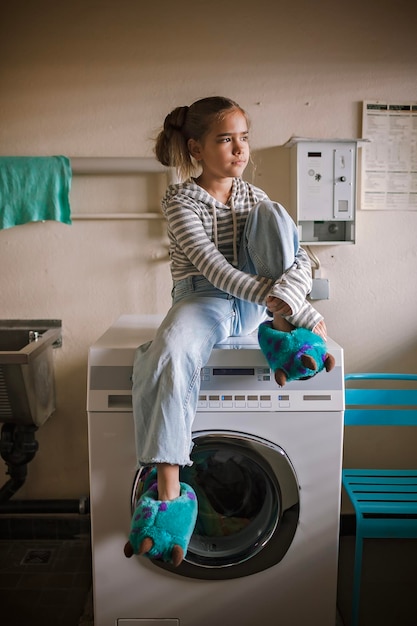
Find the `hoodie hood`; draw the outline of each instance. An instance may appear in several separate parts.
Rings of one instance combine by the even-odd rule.
[[[229,204],[225,205],[221,202],[217,200],[212,196],[203,188],[196,183],[194,179],[190,179],[184,182],[172,184],[167,188],[165,195],[162,201],[162,208],[164,212],[167,205],[172,199],[176,199],[180,196],[184,196],[206,204],[213,204],[219,207],[229,206]],[[240,179],[235,178],[233,181],[230,199],[234,199],[234,197],[239,195],[239,190],[242,197],[244,194],[244,189],[247,183],[246,183]]]
[[[213,233],[213,242],[218,249],[217,216],[217,209],[230,209],[233,227],[233,259],[232,264],[236,267],[238,262],[237,219],[235,206],[239,205],[239,196],[243,201],[247,193],[247,183],[237,178],[233,179],[231,194],[226,205],[216,199],[204,189],[196,183],[194,179],[190,179],[184,182],[170,185],[167,190],[162,202],[162,208],[164,215],[166,212],[166,208],[172,200],[178,201],[179,197],[189,198],[208,207],[212,215]]]

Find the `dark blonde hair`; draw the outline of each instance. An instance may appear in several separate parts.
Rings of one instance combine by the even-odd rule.
[[[180,178],[184,180],[196,174],[196,168],[188,149],[188,140],[193,139],[197,141],[202,141],[204,137],[210,130],[213,123],[220,120],[226,115],[234,111],[239,111],[244,115],[249,126],[249,120],[245,111],[235,102],[228,98],[216,96],[201,99],[188,106],[177,107],[166,116],[162,130],[158,134],[155,145],[155,153],[159,162],[166,166],[175,167]]]

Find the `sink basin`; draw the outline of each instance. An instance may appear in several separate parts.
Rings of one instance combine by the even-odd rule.
[[[0,320],[0,422],[9,422],[23,424],[33,424],[38,427],[55,411],[55,382],[52,353],[54,345],[60,345],[61,333],[61,320]]]

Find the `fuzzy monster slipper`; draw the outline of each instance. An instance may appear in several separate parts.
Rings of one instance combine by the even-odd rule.
[[[290,332],[279,331],[274,329],[271,322],[263,322],[258,329],[258,340],[261,349],[275,375],[275,379],[278,385],[282,386],[289,381],[310,378],[322,370],[330,371],[335,365],[335,358],[328,353],[326,343],[320,336],[305,328],[297,328]]]
[[[157,499],[157,493],[156,470],[154,469],[145,477],[144,491],[139,500],[132,519],[129,540],[125,545],[124,552],[128,558],[135,554],[142,555],[151,559],[157,559],[172,563],[175,567],[181,563],[187,551],[188,545],[196,523],[198,506],[196,495],[193,489],[185,483],[180,482],[180,496],[173,501],[161,501]]]

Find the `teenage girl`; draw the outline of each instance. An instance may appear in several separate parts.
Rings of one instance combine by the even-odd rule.
[[[247,114],[238,104],[224,97],[207,97],[188,106],[175,108],[166,118],[155,145],[156,158],[165,166],[174,166],[182,183],[169,186],[162,203],[168,229],[173,286],[172,295],[173,304],[152,342],[139,347],[135,356],[133,376],[133,404],[138,462],[141,466],[154,465],[157,469],[157,499],[167,502],[177,499],[180,493],[179,467],[191,464],[192,428],[199,393],[200,371],[207,361],[214,345],[231,336],[251,334],[270,314],[275,329],[284,331],[303,326],[326,338],[326,328],[322,317],[305,298],[311,287],[311,265],[307,254],[299,245],[295,224],[282,206],[271,201],[265,193],[241,178],[249,159],[249,124]]]

